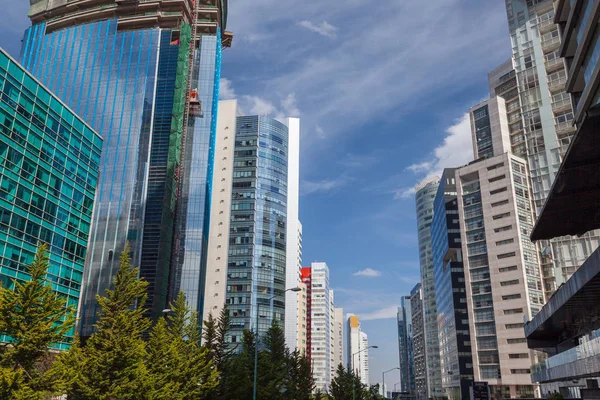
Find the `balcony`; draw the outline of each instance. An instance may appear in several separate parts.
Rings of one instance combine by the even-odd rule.
[[[565,98],[554,102],[552,104],[552,108],[553,112],[557,114],[572,109],[571,104],[571,102],[569,98]]]
[[[561,77],[548,82],[548,86],[549,90],[553,93],[564,90],[567,79],[566,77]]]
[[[556,135],[560,138],[571,134],[575,132],[576,128],[573,124],[573,120],[568,120],[570,121],[560,122],[555,125]]]
[[[550,74],[550,73],[564,69],[564,63],[562,58],[556,58],[552,60],[550,60],[545,62],[545,68],[547,73]]]
[[[551,38],[546,40],[542,40],[541,46],[544,53],[545,54],[549,53],[559,48],[561,43],[560,38],[558,37],[553,37]]]
[[[552,18],[541,21],[539,21],[538,25],[538,29],[540,33],[540,35],[542,35],[554,29],[555,25],[553,20]]]

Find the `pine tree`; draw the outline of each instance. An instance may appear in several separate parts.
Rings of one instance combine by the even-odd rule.
[[[78,372],[78,379],[73,381],[67,391],[70,399],[125,400],[146,399],[149,391],[149,376],[145,363],[147,356],[146,345],[141,335],[150,327],[150,321],[143,316],[147,283],[138,278],[138,269],[132,267],[130,257],[130,247],[127,243],[120,259],[120,268],[113,281],[113,289],[106,292],[106,296],[96,298],[101,308],[98,321],[95,326],[96,330],[83,347],[75,346],[66,354],[61,357],[56,367],[57,374]]]
[[[222,378],[222,389],[223,387],[222,399],[231,400],[247,400],[252,398],[254,366],[255,334],[248,330],[244,330],[239,354],[225,361]]]
[[[263,399],[272,399],[281,398],[285,388],[286,378],[287,350],[285,344],[285,338],[283,330],[274,319],[263,339],[265,349],[259,352],[258,381],[258,398]]]
[[[66,340],[66,336],[74,326],[75,310],[67,305],[67,300],[53,291],[46,277],[49,266],[49,258],[47,252],[47,245],[42,244],[38,248],[32,264],[27,267],[27,272],[30,276],[30,280],[23,282],[14,279],[14,290],[0,287],[0,334],[9,337],[9,343],[0,344],[0,398],[23,399],[40,399],[53,392],[61,385],[60,381],[49,378],[48,366],[55,356],[48,351],[51,345]]]
[[[310,400],[315,386],[312,374],[310,360],[305,355],[300,353],[298,350],[294,350],[288,357],[285,398],[291,400]]]
[[[335,400],[352,400],[353,398],[356,400],[364,400],[368,398],[368,391],[365,385],[361,382],[360,377],[351,370],[346,368],[340,363],[337,368],[335,377],[332,380],[330,391],[330,396]]]

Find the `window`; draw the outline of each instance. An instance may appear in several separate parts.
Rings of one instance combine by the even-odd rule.
[[[504,213],[496,215],[492,217],[494,221],[495,220],[496,220],[504,218],[510,216],[510,212],[506,212],[508,213]]]
[[[492,207],[495,207],[507,204],[509,203],[509,200],[507,199],[505,200],[504,200],[497,202],[491,204]]]
[[[510,294],[512,295],[508,295],[502,296],[502,300],[506,300],[519,299],[521,298],[521,294]]]
[[[507,324],[505,325],[506,329],[517,329],[525,327],[523,323],[514,323],[512,324]]]
[[[511,239],[501,240],[503,241],[498,241],[496,242],[496,246],[506,245],[507,244],[514,243],[514,239],[512,237]]]
[[[503,286],[506,286],[517,285],[519,282],[518,278],[517,280],[504,281],[500,283],[502,287]]]
[[[504,188],[501,188],[490,191],[490,195],[493,195],[507,191],[507,187],[502,187]]]
[[[512,225],[502,227],[493,229],[496,234],[497,233],[510,230],[512,229]]]
[[[518,308],[514,309],[510,309],[504,310],[504,315],[510,315],[523,313],[523,309],[521,308]]]
[[[488,180],[489,182],[490,183],[498,181],[504,179],[506,176],[507,175],[504,174],[491,178]]]
[[[514,354],[509,354],[509,358],[512,359],[524,359],[529,358],[529,354],[527,353],[518,353]]]
[[[505,272],[514,271],[518,269],[518,267],[516,266],[508,266],[510,267],[505,267],[499,268],[499,272],[501,273]]]
[[[529,374],[531,373],[530,369],[511,369],[511,374]]]
[[[500,254],[496,257],[499,259],[503,259],[513,257],[517,254],[515,252],[511,252],[509,253]]]
[[[495,164],[487,168],[488,172],[489,171],[505,166],[504,165],[503,161],[502,163]]]
[[[507,339],[507,343],[510,344],[526,343],[526,339],[524,338],[513,338],[511,339]]]

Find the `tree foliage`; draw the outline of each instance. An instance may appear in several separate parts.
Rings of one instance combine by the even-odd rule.
[[[5,335],[7,342],[0,344],[0,398],[21,399],[41,399],[58,390],[63,382],[52,378],[49,369],[55,355],[49,351],[52,345],[67,340],[67,336],[73,328],[75,319],[75,310],[67,305],[66,298],[54,292],[47,278],[49,265],[48,246],[43,244],[38,247],[33,263],[25,268],[30,277],[28,281],[13,280],[14,289],[0,287],[0,335]]]
[[[370,390],[362,383],[359,376],[353,371],[344,367],[342,364],[339,364],[336,370],[336,374],[332,380],[329,395],[335,400],[367,400],[372,398]]]

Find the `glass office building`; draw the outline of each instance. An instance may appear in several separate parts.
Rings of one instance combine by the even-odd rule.
[[[184,290],[191,308],[201,312],[209,204],[216,122],[216,100],[218,96],[221,53],[221,28],[226,18],[226,2],[203,0],[198,4],[198,18],[194,24],[192,1],[167,2],[142,10],[118,1],[101,6],[81,0],[76,0],[67,8],[55,2],[34,2],[29,11],[33,26],[26,31],[22,49],[23,65],[59,96],[104,137],[104,149],[100,163],[100,176],[86,263],[84,299],[81,305],[81,334],[87,337],[92,331],[97,312],[96,295],[105,293],[119,264],[119,256],[127,240],[131,244],[134,265],[139,265],[142,277],[148,281],[148,316],[157,317],[179,290]],[[188,87],[197,92],[198,103],[194,113],[190,112]]]
[[[242,331],[246,329],[255,330],[258,318],[258,333],[263,336],[275,319],[283,328],[285,311],[286,253],[287,191],[288,143],[288,126],[272,118],[257,116],[244,116],[237,119],[234,159],[227,289],[226,303],[230,311],[231,321],[229,336],[230,342],[238,342],[242,337]]]
[[[401,307],[398,307],[397,317],[398,333],[399,356],[400,382],[401,392],[413,392],[415,388],[414,363],[413,344],[412,319],[411,302],[410,296],[403,296],[401,299]]]
[[[458,400],[469,397],[469,389],[473,380],[473,374],[466,293],[464,272],[462,258],[460,228],[456,190],[455,169],[447,168],[443,172],[439,187],[434,202],[434,214],[431,226],[433,264],[438,325],[438,332],[440,351],[441,381],[443,389],[450,400]]]
[[[28,280],[26,266],[32,262],[39,243],[47,243],[49,247],[50,266],[48,272],[48,279],[56,292],[66,297],[70,305],[77,306],[81,294],[85,259],[95,194],[98,180],[102,139],[79,117],[5,52],[0,49],[0,255],[0,282],[3,287],[13,287],[13,279]],[[58,348],[63,348],[68,344],[62,343]]]

